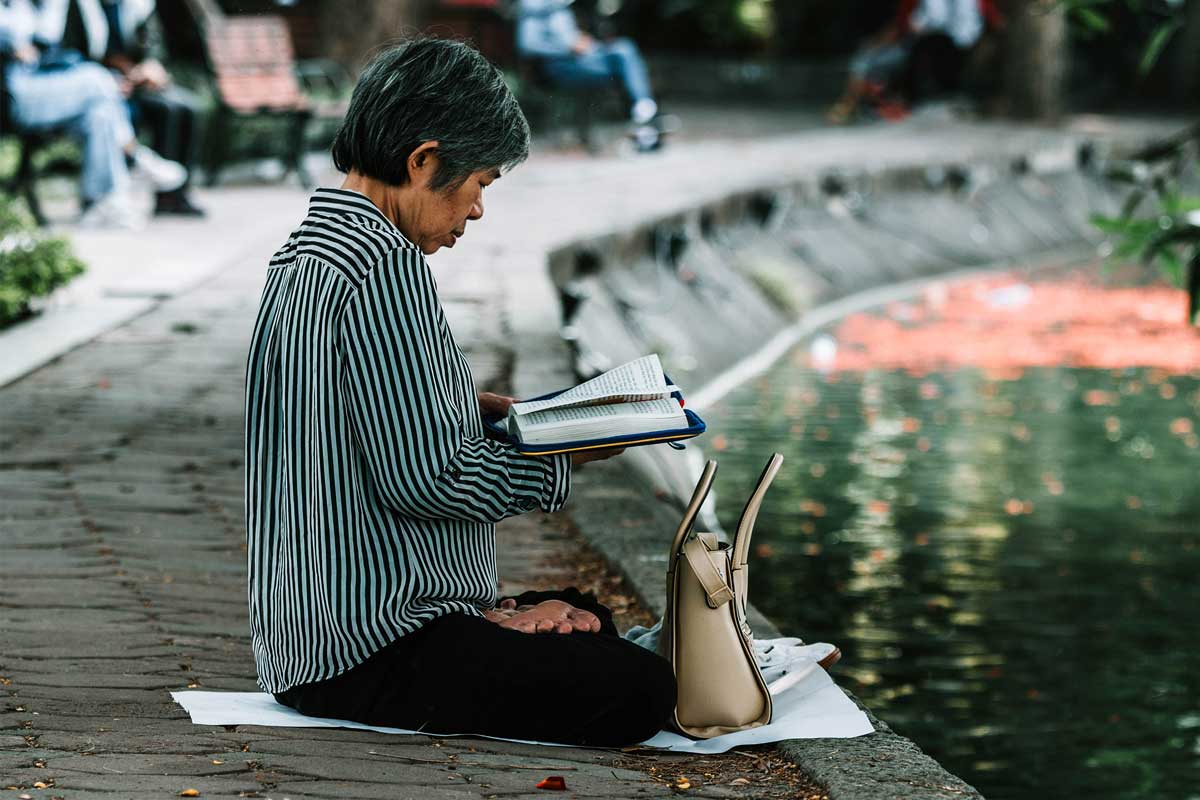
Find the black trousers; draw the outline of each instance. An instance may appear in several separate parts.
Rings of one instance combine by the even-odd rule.
[[[198,101],[192,93],[173,84],[160,92],[141,90],[135,92],[131,99],[136,122],[139,128],[145,128],[150,132],[152,148],[162,157],[181,163],[190,170],[196,158],[198,142]]]
[[[528,634],[506,629],[477,616],[446,614],[394,642],[349,671],[323,681],[302,685],[274,695],[278,701],[307,715],[352,720],[368,724],[439,733],[476,734],[583,745],[616,747],[639,743],[664,728],[676,702],[676,685],[669,661],[619,637],[609,610],[591,596],[573,588],[555,592],[528,592],[515,598],[520,605],[556,598],[597,614],[603,625],[600,633]]]

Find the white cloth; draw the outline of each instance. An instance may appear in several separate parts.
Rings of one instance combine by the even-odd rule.
[[[800,738],[850,738],[872,733],[874,729],[867,717],[840,689],[825,672],[813,663],[805,670],[796,671],[790,685],[773,698],[773,720],[769,725],[699,741],[692,740],[670,731],[662,731],[643,745],[676,752],[721,753],[735,747]],[[339,727],[375,731],[383,733],[417,735],[416,731],[366,725],[350,721],[309,717],[279,703],[269,693],[200,691],[172,692],[172,698],[189,713],[195,725],[250,725],[274,727]],[[532,744],[558,745],[550,743],[509,740]]]
[[[983,29],[983,21],[979,6],[979,0],[921,0],[910,18],[910,25],[916,33],[931,33],[942,32],[948,35],[959,48],[970,48],[981,37]]]

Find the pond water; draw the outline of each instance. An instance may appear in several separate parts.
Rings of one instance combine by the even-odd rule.
[[[922,374],[900,369],[813,370],[808,345],[704,412],[712,433],[705,447],[720,461],[717,488],[721,522],[732,531],[740,505],[771,451],[786,458],[758,521],[752,565],[752,601],[789,633],[838,644],[845,655],[833,674],[886,721],[990,798],[1200,798],[1200,445],[1200,375],[1154,368],[1096,369],[1039,366],[985,370],[962,365]]]

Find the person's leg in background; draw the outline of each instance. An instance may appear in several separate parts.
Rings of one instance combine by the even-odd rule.
[[[183,164],[188,171],[188,181],[178,189],[156,192],[154,213],[190,216],[203,216],[204,212],[193,203],[187,192],[196,158],[198,138],[198,101],[190,91],[172,85],[160,92],[138,91],[132,100],[140,119],[148,128],[151,134],[152,148],[167,159]]]
[[[132,211],[128,206],[129,174],[125,156],[127,144],[134,138],[124,106],[124,100],[108,71],[96,65],[81,64],[66,69],[42,72],[16,71],[10,78],[15,122],[23,128],[33,130],[65,127],[82,142],[81,196],[85,208],[93,207],[105,200],[117,226],[135,227]]]
[[[602,43],[583,55],[548,59],[543,62],[543,72],[550,81],[564,87],[602,86],[616,83],[622,89],[630,104],[630,117],[637,127],[635,131],[635,142],[640,150],[647,151],[657,149],[661,143],[658,130],[647,123],[657,114],[657,105],[651,95],[649,79],[645,64],[635,46],[627,39],[619,39],[611,43]]]
[[[653,97],[647,66],[636,45],[629,38],[619,38],[614,40],[600,43],[598,49],[608,62],[610,72],[617,76],[631,101],[631,117],[635,123],[644,124],[650,121],[657,113],[657,104]]]
[[[158,187],[179,186],[186,176],[181,166],[160,158],[146,148],[139,147],[130,124],[125,100],[109,72],[97,64],[83,63],[63,69],[48,71],[17,70],[9,77],[9,88],[12,93],[14,122],[23,129],[33,130],[63,127],[82,141],[81,197],[84,209],[81,224],[133,228],[141,227],[142,221],[133,208],[129,194],[130,178],[127,158],[146,172]]]

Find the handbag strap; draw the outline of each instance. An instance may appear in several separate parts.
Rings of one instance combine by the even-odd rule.
[[[765,466],[754,491],[748,500],[739,520],[733,545],[732,568],[736,570],[746,567],[748,558],[749,544],[762,501],[769,487],[782,465],[783,455],[774,452]]]
[[[680,553],[684,540],[694,523],[701,506],[709,493],[717,467],[717,462],[713,460],[708,460],[698,481],[691,499],[686,508],[674,538],[670,552],[670,564],[673,568],[676,557]]]
[[[712,553],[706,543],[699,536],[690,538],[683,544],[683,553],[689,565],[699,581],[706,595],[706,604],[711,608],[716,609],[733,599],[734,593],[712,559]]]

